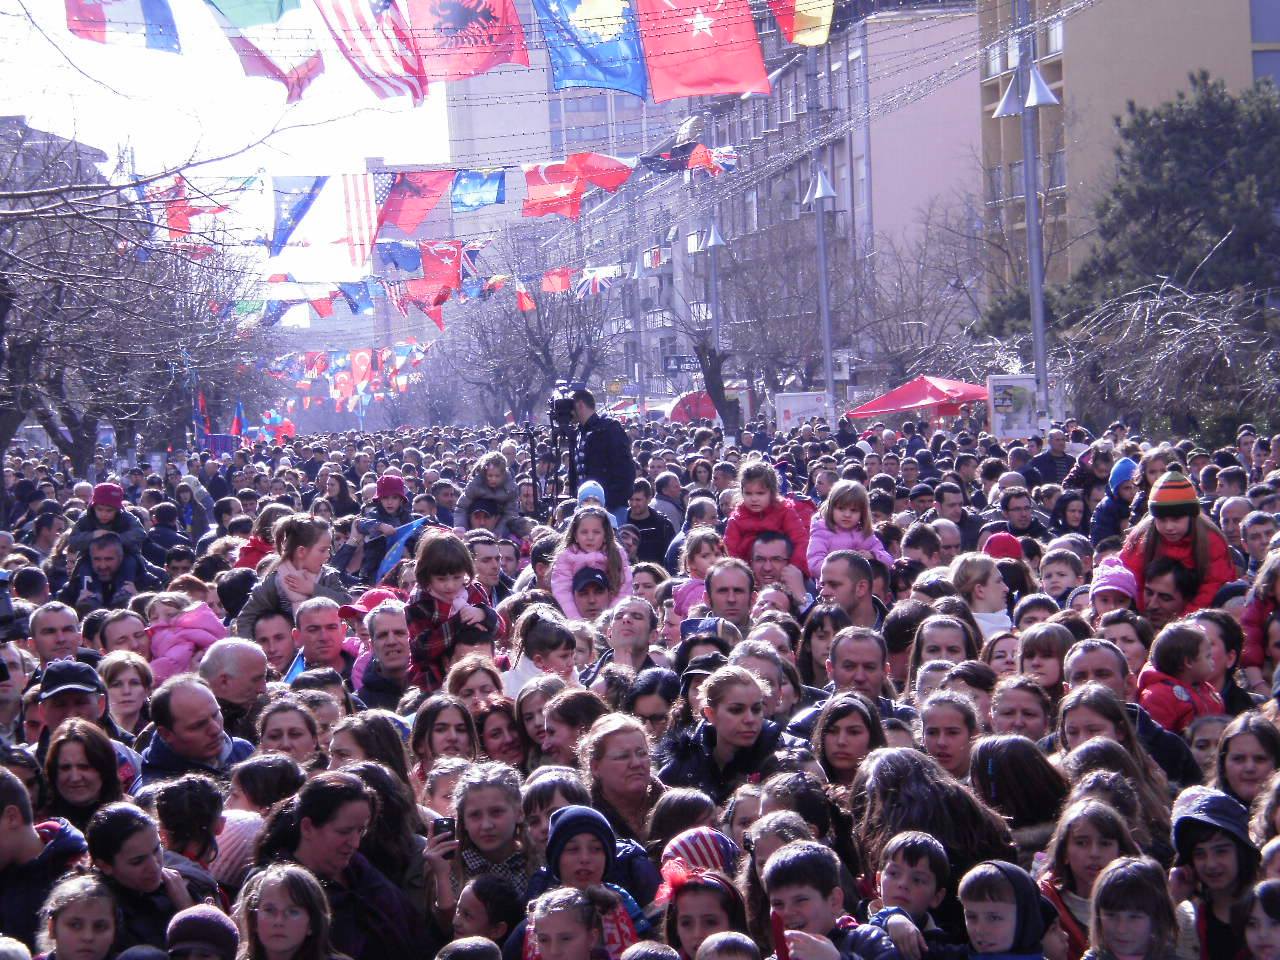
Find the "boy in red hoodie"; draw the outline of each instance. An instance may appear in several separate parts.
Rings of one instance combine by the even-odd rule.
[[[1150,651],[1150,660],[1138,677],[1139,703],[1165,729],[1180,734],[1199,716],[1225,713],[1220,695],[1209,680],[1214,671],[1213,651],[1207,636],[1199,626],[1189,622],[1176,622],[1165,627],[1155,638]]]
[[[808,572],[806,557],[809,537],[809,527],[800,517],[792,504],[780,496],[777,472],[769,463],[758,462],[747,465],[742,471],[740,477],[742,500],[729,517],[724,536],[727,551],[732,556],[750,564],[752,547],[759,533],[768,530],[780,532],[789,537],[793,548],[791,563],[807,576]]]

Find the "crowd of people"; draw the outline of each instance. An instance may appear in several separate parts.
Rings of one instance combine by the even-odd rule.
[[[128,467],[106,448],[80,473],[54,452],[13,448],[5,455],[0,612],[0,959],[389,960],[952,960],[977,956],[1082,960],[1280,960],[1280,440],[1247,423],[1222,447],[1067,421],[1037,437],[993,438],[969,412],[946,422],[808,423],[783,433],[760,422],[733,436],[709,423],[624,423],[602,415],[588,390],[573,394],[577,444],[572,453],[505,429],[446,427],[308,437],[171,459],[157,472]]]

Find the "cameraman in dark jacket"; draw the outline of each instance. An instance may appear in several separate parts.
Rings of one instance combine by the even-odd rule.
[[[579,484],[589,480],[596,480],[604,487],[607,509],[613,513],[627,508],[636,474],[636,465],[631,455],[630,440],[622,425],[614,419],[597,414],[595,397],[587,388],[573,392],[574,411],[579,427],[576,452]]]

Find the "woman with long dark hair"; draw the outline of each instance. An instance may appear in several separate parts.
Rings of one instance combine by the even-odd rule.
[[[79,829],[84,830],[95,812],[103,806],[122,799],[123,793],[119,779],[117,760],[110,740],[95,724],[83,719],[73,717],[60,724],[51,737],[45,763],[45,770],[50,790],[49,814],[63,818]]]
[[[359,778],[346,772],[330,772],[313,778],[293,797],[274,808],[258,844],[256,863],[261,868],[277,862],[296,862],[314,873],[325,889],[333,919],[332,937],[335,948],[355,960],[374,960],[430,954],[422,924],[407,896],[358,851],[378,809],[377,794]]]

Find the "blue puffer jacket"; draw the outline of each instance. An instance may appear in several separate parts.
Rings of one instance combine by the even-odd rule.
[[[1116,492],[1119,487],[1136,477],[1139,469],[1138,464],[1130,458],[1125,457],[1116,461],[1108,478],[1106,495],[1092,513],[1090,528],[1090,538],[1094,546],[1107,537],[1121,535],[1123,522],[1129,517],[1130,504],[1119,497]]]
[[[217,764],[207,764],[184,757],[176,753],[158,733],[142,753],[142,769],[132,788],[132,793],[148,784],[177,778],[188,773],[200,773],[222,780],[226,780],[233,765],[249,757],[254,751],[254,745],[242,739],[230,737],[224,733],[224,745]]]
[[[661,883],[661,876],[653,862],[637,842],[620,838],[616,843],[616,851],[614,860],[604,877],[604,882],[615,886],[627,892],[638,904],[651,904]],[[543,865],[530,879],[526,891],[526,900],[530,902],[543,893],[560,885],[560,881],[551,874],[547,867]]]
[[[35,954],[39,911],[58,878],[87,851],[87,844],[81,832],[65,820],[58,818],[36,825],[37,834],[44,843],[44,849],[36,858],[20,864],[12,864],[0,871],[0,934],[20,940]]]
[[[691,730],[686,730],[665,741],[660,748],[658,779],[668,787],[696,787],[706,792],[718,806],[726,803],[737,788],[759,772],[764,761],[776,750],[804,746],[804,742],[785,733],[780,725],[772,721],[765,721],[760,734],[752,747],[739,749],[724,768],[718,767],[713,758],[716,741],[716,731],[707,721],[701,721]]]

